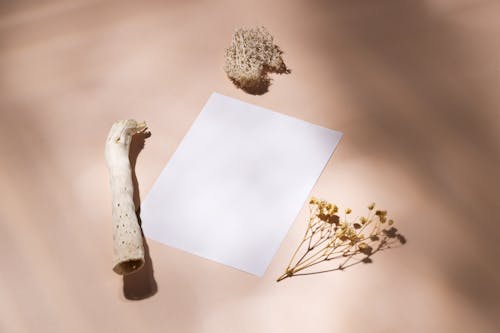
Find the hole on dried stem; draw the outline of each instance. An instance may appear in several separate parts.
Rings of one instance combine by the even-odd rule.
[[[140,269],[144,264],[144,260],[140,259],[131,259],[133,260],[129,260],[118,263],[113,269],[116,273],[122,275],[126,275],[134,272]]]

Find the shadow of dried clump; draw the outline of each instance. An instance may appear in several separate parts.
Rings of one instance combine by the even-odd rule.
[[[229,77],[235,86],[241,89],[247,93],[253,95],[262,95],[268,92],[270,87],[272,83],[272,80],[269,76],[270,73],[279,74],[290,74],[291,70],[284,65],[278,69],[266,66],[263,71],[261,76],[255,79],[249,79],[245,80],[237,79]]]

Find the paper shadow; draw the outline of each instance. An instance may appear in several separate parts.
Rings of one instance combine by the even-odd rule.
[[[158,289],[156,281],[154,277],[154,271],[152,262],[149,251],[149,247],[143,235],[144,250],[145,252],[145,261],[144,265],[141,269],[134,273],[123,276],[123,292],[126,299],[133,300],[140,300],[148,298],[156,294]],[[150,132],[137,133],[132,138],[129,153],[129,157],[131,166],[132,180],[134,188],[133,199],[139,224],[141,225],[140,212],[140,205],[141,201],[140,196],[139,186],[136,175],[135,168],[138,156],[144,147],[145,145],[145,140],[151,136]]]

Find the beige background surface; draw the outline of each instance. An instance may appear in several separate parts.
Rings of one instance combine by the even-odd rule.
[[[0,244],[2,259],[0,271],[0,332],[498,332],[500,325],[499,211],[500,119],[500,2],[483,0],[381,1],[87,1],[34,0],[30,1],[0,1]],[[151,270],[125,281],[111,271],[112,250],[110,192],[103,154],[105,136],[114,120],[129,117],[147,120],[152,134],[137,159],[136,170],[140,193],[144,197],[213,90],[346,133],[343,140],[312,193],[360,212],[371,200],[388,209],[409,241],[405,247],[376,256],[373,265],[356,266],[347,271],[275,282],[304,231],[307,210],[304,206],[264,277],[258,278],[150,241]],[[293,74],[277,77],[267,94],[254,97],[234,88],[222,70],[224,50],[235,27],[266,25],[282,48]],[[138,295],[145,299],[128,300]]]

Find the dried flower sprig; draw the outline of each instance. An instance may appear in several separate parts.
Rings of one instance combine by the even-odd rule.
[[[368,205],[368,214],[348,222],[348,218],[353,213],[349,207],[341,215],[337,206],[324,200],[312,197],[309,203],[310,214],[307,229],[301,242],[295,251],[284,273],[278,278],[277,282],[292,276],[308,275],[342,270],[360,263],[372,263],[371,258],[375,253],[406,244],[406,240],[393,225],[394,221],[389,219],[385,210],[375,210],[375,203]],[[316,270],[310,268],[326,262],[335,262],[333,268],[323,268]]]

